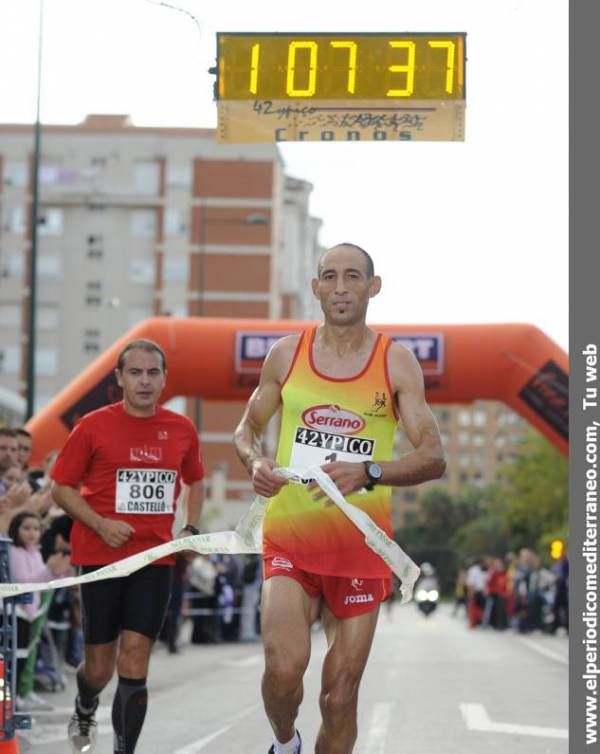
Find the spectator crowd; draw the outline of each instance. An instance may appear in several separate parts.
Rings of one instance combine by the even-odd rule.
[[[568,590],[569,564],[566,550],[549,568],[544,566],[539,555],[530,548],[523,548],[517,553],[508,552],[503,558],[487,556],[474,558],[459,570],[456,584],[454,614],[464,607],[470,627],[490,627],[497,630],[513,629],[522,634],[538,630],[553,634],[560,630],[568,633]]]
[[[31,469],[29,465],[33,439],[27,430],[0,427],[0,537],[9,542],[12,579],[17,582],[43,582],[74,573],[70,560],[70,534],[72,521],[52,499],[50,489],[50,473],[58,452],[48,454],[42,469]],[[262,579],[262,561],[258,555],[198,555],[191,561],[184,555],[178,556],[174,573],[171,602],[160,637],[169,652],[176,653],[180,648],[182,623],[189,620],[191,644],[233,641],[257,641],[260,631],[259,608]],[[30,602],[17,604],[17,709],[21,711],[48,710],[52,708],[48,695],[37,693],[57,691],[67,686],[67,674],[75,672],[81,661],[83,648],[78,587],[34,593]]]

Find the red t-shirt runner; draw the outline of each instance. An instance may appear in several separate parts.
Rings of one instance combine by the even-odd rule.
[[[204,476],[196,428],[189,419],[159,406],[152,417],[136,417],[126,413],[121,402],[99,409],[84,416],[75,426],[57,459],[51,476],[56,483],[80,489],[80,494],[93,509],[103,517],[127,522],[136,530],[124,545],[118,548],[111,547],[91,528],[74,520],[71,536],[72,562],[76,565],[105,565],[171,540],[175,508],[182,481],[189,486]],[[160,559],[156,564],[172,564],[174,557]]]

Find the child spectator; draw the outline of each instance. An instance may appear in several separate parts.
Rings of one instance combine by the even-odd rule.
[[[19,513],[11,520],[8,533],[12,542],[10,556],[14,581],[21,583],[48,581],[70,572],[70,557],[61,552],[52,553],[45,565],[40,552],[41,523],[37,514],[25,511]],[[32,596],[32,602],[17,605],[17,682],[23,669],[29,653],[33,649],[30,645],[31,625],[40,613],[40,594],[36,592]],[[31,690],[24,700],[17,696],[16,705],[18,710],[28,710],[44,708],[48,709],[47,703]]]

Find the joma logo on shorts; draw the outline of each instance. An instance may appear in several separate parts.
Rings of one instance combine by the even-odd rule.
[[[347,595],[344,600],[344,605],[352,604],[373,602],[374,598],[372,594],[354,594],[350,595]]]
[[[336,429],[348,434],[354,434],[362,430],[365,426],[365,422],[360,416],[349,410],[343,408],[337,405],[324,405],[311,406],[302,413],[302,419],[305,425],[313,429],[328,428]]]
[[[277,556],[272,559],[271,564],[272,568],[280,568],[284,569],[289,570],[293,568],[293,564],[288,560],[282,557]]]

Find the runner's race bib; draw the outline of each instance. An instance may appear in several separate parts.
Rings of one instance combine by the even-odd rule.
[[[177,471],[161,469],[118,469],[116,476],[116,512],[130,514],[170,514],[174,512],[175,487],[177,478]]]
[[[301,468],[313,466],[321,466],[327,463],[338,461],[351,462],[355,463],[372,460],[375,443],[374,439],[325,432],[298,426],[296,428],[289,466],[296,468]],[[313,480],[303,479],[304,484]]]

